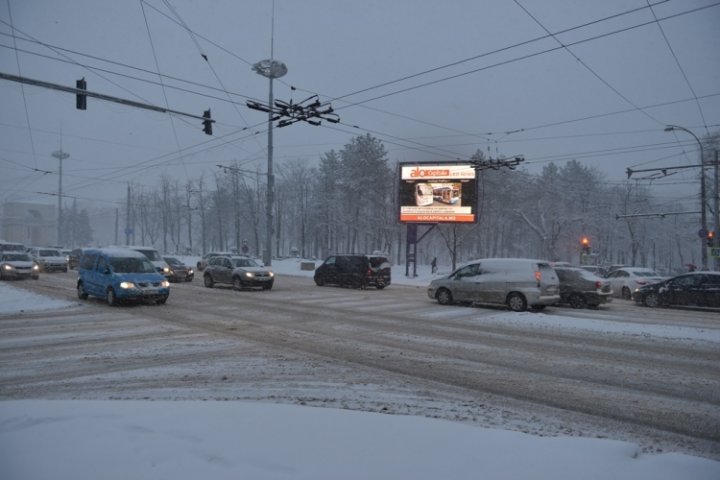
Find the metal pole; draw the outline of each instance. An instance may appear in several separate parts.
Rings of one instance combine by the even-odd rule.
[[[59,160],[59,177],[58,200],[57,225],[57,246],[62,246],[62,228],[63,224],[62,205],[62,160],[69,158],[70,155],[66,153],[61,149],[52,153],[51,155]]]
[[[701,261],[703,270],[707,269],[707,236],[706,195],[705,173],[704,150],[703,145],[699,138],[691,131],[685,127],[674,125],[668,125],[665,129],[666,132],[677,130],[683,131],[689,134],[695,139],[699,146],[701,156],[700,161],[701,205],[701,230],[697,233],[700,237],[701,249]]]
[[[271,110],[268,114],[268,141],[267,178],[266,207],[266,230],[265,247],[263,253],[263,262],[266,266],[270,266],[272,262],[272,245],[273,223],[274,180],[273,169],[273,114]],[[269,105],[273,106],[273,76],[269,75]]]
[[[716,148],[714,158],[714,229],[713,246],[716,248],[720,247],[720,210],[719,212],[720,204],[720,187],[718,167],[718,151]],[[720,257],[714,257],[714,269],[720,271]]]

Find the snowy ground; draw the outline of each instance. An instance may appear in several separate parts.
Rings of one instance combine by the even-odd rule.
[[[96,479],[161,478],[174,479],[340,479],[532,478],[537,479],[579,478],[588,479],[720,479],[720,462],[676,453],[645,455],[633,444],[618,441],[571,437],[540,437],[425,418],[251,402],[143,401],[11,400],[0,402],[0,479]],[[16,284],[0,283],[0,314],[70,307],[74,302],[51,299],[25,291]],[[572,320],[573,328],[611,330],[629,327],[559,316],[551,320],[556,326]],[[417,278],[405,278],[403,268],[394,268],[393,281],[398,284],[427,285],[431,277],[426,266]],[[706,332],[668,327],[659,335],[720,341]],[[312,271],[301,271],[297,260],[273,261],[273,269],[279,273],[312,276]],[[535,317],[498,313],[498,321],[532,322]]]

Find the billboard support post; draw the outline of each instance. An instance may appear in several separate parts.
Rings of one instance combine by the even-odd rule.
[[[419,238],[417,237],[418,225],[422,224],[407,224],[406,233],[406,271],[405,276],[409,278],[410,264],[412,263],[413,272],[412,277],[417,277],[417,244],[438,225],[436,224],[423,224],[430,226]]]

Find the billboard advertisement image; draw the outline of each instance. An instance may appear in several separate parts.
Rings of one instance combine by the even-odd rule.
[[[432,163],[400,163],[399,203],[400,207],[400,221],[406,223],[473,223],[477,221],[477,192],[476,171],[470,163],[464,162],[436,162]]]

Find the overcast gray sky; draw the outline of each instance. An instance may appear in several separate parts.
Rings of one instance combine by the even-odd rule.
[[[391,160],[418,161],[466,159],[480,148],[492,157],[524,155],[526,169],[537,173],[546,163],[576,159],[605,173],[609,182],[624,183],[626,168],[647,168],[698,163],[697,144],[690,134],[663,132],[665,124],[682,125],[701,137],[720,128],[720,2],[713,0],[649,0],[607,0],[457,0],[438,2],[418,0],[275,0],[273,56],[287,65],[289,74],[274,83],[276,99],[299,101],[315,93],[335,107],[342,123],[313,126],[302,123],[274,130],[276,163],[297,159],[313,165],[324,152],[341,149],[353,136],[369,132],[384,142]],[[26,201],[53,204],[58,187],[58,161],[50,154],[61,148],[71,156],[63,164],[64,193],[98,205],[122,205],[127,182],[154,187],[163,173],[184,183],[203,175],[210,181],[218,165],[236,162],[250,169],[266,170],[266,114],[246,108],[248,98],[267,102],[268,81],[251,70],[252,63],[270,57],[272,5],[271,0],[3,0],[0,5],[0,72],[70,86],[84,76],[89,90],[199,115],[209,107],[215,120],[213,137],[203,134],[200,120],[149,111],[89,98],[86,111],[76,110],[72,94],[0,80],[0,201]],[[660,197],[693,197],[698,193],[696,170],[653,181],[653,189]]]

